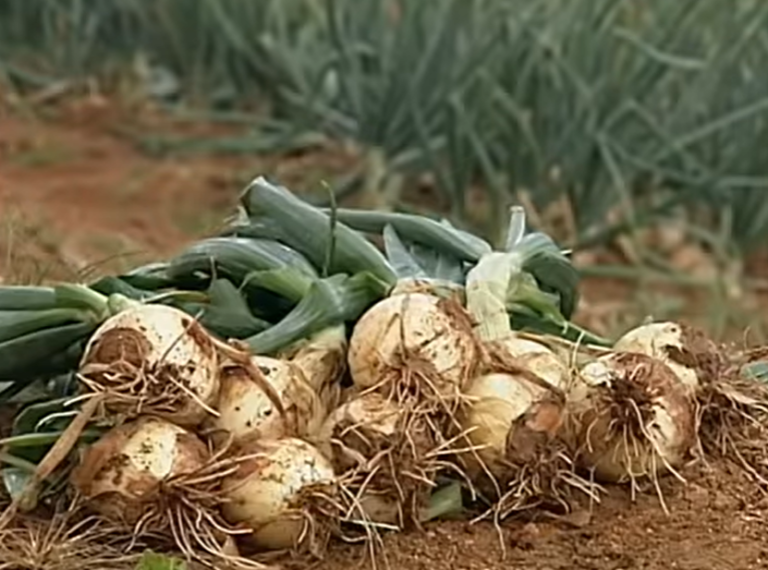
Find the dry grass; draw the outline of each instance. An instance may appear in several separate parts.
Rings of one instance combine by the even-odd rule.
[[[49,517],[28,516],[20,517],[14,524],[0,532],[0,570],[81,570],[85,568],[96,570],[119,570],[134,569],[140,557],[140,553],[125,553],[125,536],[121,537],[111,529],[94,518],[75,520],[71,513],[62,513]]]

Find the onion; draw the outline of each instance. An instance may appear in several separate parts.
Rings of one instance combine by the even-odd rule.
[[[490,372],[475,378],[465,392],[466,398],[458,416],[461,427],[473,451],[465,455],[464,462],[472,481],[492,493],[499,493],[501,500],[497,506],[507,511],[518,509],[551,497],[559,500],[558,482],[580,482],[583,489],[587,486],[571,474],[572,466],[565,453],[563,442],[557,438],[564,419],[565,393],[568,383],[568,371],[561,361],[543,344],[510,336],[503,340],[489,344],[491,356]]]
[[[648,476],[654,480],[665,471],[676,473],[695,441],[695,427],[694,406],[686,388],[666,364],[646,355],[634,353],[613,353],[599,358],[583,367],[569,394],[568,439],[576,449],[581,467],[592,470],[596,479],[606,482],[625,482]]]
[[[233,472],[233,463],[210,453],[202,441],[190,431],[159,418],[144,416],[110,430],[84,452],[80,462],[71,473],[70,480],[74,488],[86,501],[88,507],[108,520],[131,528],[138,533],[147,531],[159,536],[172,536],[178,548],[190,558],[202,560],[206,555],[231,564],[236,568],[264,569],[263,565],[229,553],[227,543],[238,531],[227,528],[218,511],[221,504],[218,485],[222,477]]]
[[[672,322],[655,322],[638,327],[627,332],[614,344],[614,351],[633,352],[647,355],[662,361],[672,370],[683,384],[693,392],[700,386],[702,381],[715,374],[722,360],[716,345],[701,332],[691,327]]]
[[[75,488],[88,502],[92,509],[111,520],[133,525],[156,507],[164,484],[174,479],[194,473],[202,469],[209,457],[207,448],[195,435],[180,427],[158,418],[142,417],[135,421],[113,428],[87,449],[77,467],[73,470],[72,481]]]
[[[250,360],[261,377],[261,383],[253,377],[254,372],[245,367],[237,365],[225,366],[221,374],[221,386],[217,406],[218,416],[211,419],[210,424],[214,429],[228,432],[235,440],[256,437],[272,439],[294,436],[300,437],[316,431],[326,416],[327,411],[297,365],[290,362],[257,355]],[[271,394],[264,391],[262,382],[266,382],[271,389]]]
[[[348,359],[350,373],[356,386],[361,389],[377,387],[395,388],[398,392],[409,389],[445,396],[455,396],[473,371],[478,359],[478,350],[473,336],[471,319],[461,305],[454,300],[423,293],[395,294],[379,302],[366,312],[355,325],[350,341]]]
[[[183,312],[170,306],[149,304],[131,307],[110,318],[99,327],[87,344],[80,368],[80,377],[90,390],[108,393],[107,407],[112,411],[132,415],[141,410],[163,417],[179,425],[192,427],[202,422],[217,397],[219,387],[218,372],[219,359],[213,339],[195,320]]]
[[[240,452],[244,457],[236,473],[224,479],[222,483],[222,491],[227,500],[221,509],[225,517],[231,523],[244,525],[251,529],[253,542],[263,550],[280,550],[298,547],[307,541],[317,537],[311,532],[307,532],[313,516],[312,506],[317,496],[333,492],[335,477],[331,464],[318,449],[306,442],[295,438],[286,438],[279,440],[250,441],[244,444]]]
[[[434,484],[435,460],[427,456],[435,447],[424,417],[411,412],[403,405],[388,399],[376,392],[367,392],[357,396],[342,405],[331,413],[320,431],[318,446],[331,461],[343,487],[341,502],[347,506],[342,517],[359,522],[371,522],[401,527],[410,522],[418,522]]]

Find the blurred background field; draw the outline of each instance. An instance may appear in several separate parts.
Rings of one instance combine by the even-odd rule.
[[[454,222],[498,241],[511,204],[525,205],[531,224],[552,234],[573,256],[584,275],[584,301],[575,320],[604,335],[615,335],[648,316],[683,318],[704,326],[716,337],[752,343],[765,340],[768,267],[764,243],[768,233],[768,85],[761,65],[768,59],[768,4],[755,0],[251,0],[3,0],[0,4],[0,275],[8,283],[89,276],[114,267],[124,269],[179,249],[190,240],[216,228],[246,182],[260,173],[320,203],[329,203],[328,185],[342,204],[445,214]]]

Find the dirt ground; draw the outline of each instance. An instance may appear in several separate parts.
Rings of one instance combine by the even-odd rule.
[[[244,183],[258,174],[272,176],[288,186],[316,187],[324,177],[341,171],[353,159],[332,152],[278,159],[199,156],[156,159],[142,154],[119,132],[124,125],[151,130],[165,125],[165,119],[154,114],[115,108],[94,97],[27,114],[0,108],[0,275],[7,282],[27,282],[47,278],[71,279],[92,272],[94,264],[117,269],[167,255],[214,228],[230,212]],[[648,490],[632,502],[627,489],[612,489],[599,505],[577,511],[566,520],[539,519],[505,523],[500,535],[491,523],[442,522],[428,525],[424,533],[386,536],[386,560],[392,570],[431,570],[438,567],[473,570],[520,569],[540,570],[577,569],[604,570],[659,569],[702,570],[768,568],[768,501],[755,485],[721,467],[709,469],[699,465],[688,469],[688,485],[669,479],[662,486],[670,514],[665,514],[654,491]],[[673,297],[669,289],[637,291],[638,284],[621,280],[591,279],[584,283],[585,306],[578,320],[604,332]],[[367,566],[365,550],[358,546],[333,545],[325,560],[315,565],[318,570],[342,570],[360,563]],[[707,298],[688,294],[682,305],[706,306]],[[209,127],[185,127],[186,132],[203,133],[217,131]],[[643,303],[629,312],[626,306],[642,297]]]
[[[675,480],[666,480],[662,486],[664,499],[670,514],[666,515],[652,489],[647,489],[633,501],[627,488],[611,488],[600,504],[576,510],[564,520],[538,520],[504,523],[500,534],[491,523],[442,522],[429,525],[424,535],[414,534],[392,535],[386,539],[386,558],[391,570],[427,570],[440,566],[453,569],[480,570],[512,569],[527,570],[657,570],[668,569],[691,570],[743,570],[768,567],[768,525],[766,496],[754,485],[722,469],[697,466],[685,473],[690,479],[685,485]],[[317,570],[337,570],[360,560],[363,555],[360,547],[335,547]]]

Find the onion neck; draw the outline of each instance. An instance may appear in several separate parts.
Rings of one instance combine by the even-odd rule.
[[[520,264],[519,257],[513,253],[499,252],[492,252],[483,256],[480,261],[468,272],[466,286],[466,306],[476,323],[476,333],[481,342],[490,342],[502,339],[510,335],[512,331],[509,315],[506,306],[507,291],[511,280],[514,276],[520,273]]]

